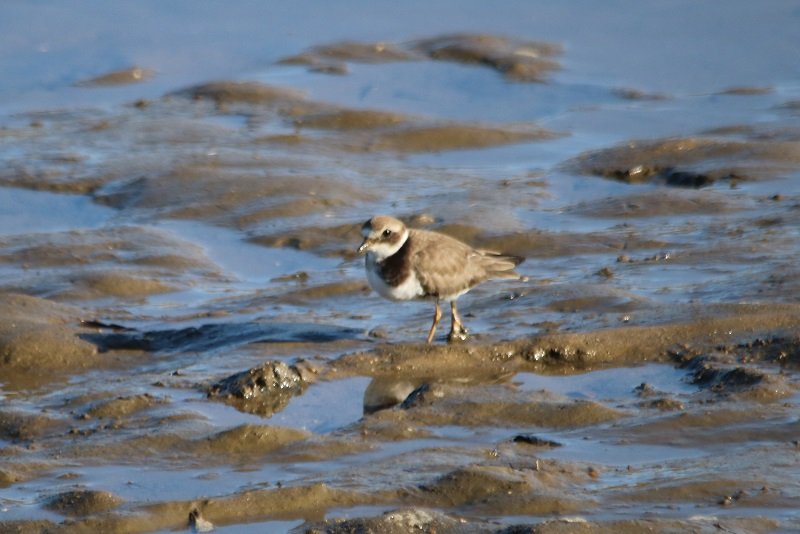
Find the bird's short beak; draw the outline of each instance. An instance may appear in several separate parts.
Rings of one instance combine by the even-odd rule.
[[[369,247],[370,243],[369,242],[369,238],[365,238],[361,245],[358,247],[357,251],[359,254],[363,254]]]

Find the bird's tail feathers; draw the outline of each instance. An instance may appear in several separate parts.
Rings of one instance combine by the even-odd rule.
[[[527,281],[527,277],[521,275],[513,270],[517,266],[522,263],[525,259],[524,257],[503,254],[495,251],[485,250],[480,250],[484,260],[484,266],[487,272],[492,278],[505,279],[515,279],[523,281]]]

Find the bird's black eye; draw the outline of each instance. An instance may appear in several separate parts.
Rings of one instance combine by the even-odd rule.
[[[384,238],[385,237],[388,237],[392,235],[392,230],[388,229],[385,229],[382,234]]]

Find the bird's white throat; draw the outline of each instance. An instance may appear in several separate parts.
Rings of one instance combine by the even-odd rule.
[[[409,236],[409,232],[408,229],[404,229],[400,239],[393,242],[375,242],[370,245],[367,254],[367,261],[371,258],[373,262],[379,263],[392,256],[400,250],[407,240]],[[369,233],[368,235],[364,237],[369,237]]]

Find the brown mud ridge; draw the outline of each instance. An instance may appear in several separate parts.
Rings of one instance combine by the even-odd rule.
[[[500,73],[509,80],[519,82],[544,82],[551,71],[559,69],[560,65],[553,58],[561,53],[561,47],[551,43],[518,40],[495,35],[463,33],[426,38],[401,44],[385,43],[342,42],[315,47],[304,53],[282,59],[279,63],[306,65],[313,71],[334,74],[347,74],[347,62],[364,63],[379,63],[405,61],[433,60],[486,66]]]
[[[595,175],[618,180],[628,183],[642,183],[651,181],[675,187],[698,188],[709,186],[718,181],[738,182],[768,179],[800,169],[800,141],[767,141],[759,140],[737,141],[699,138],[684,138],[653,141],[632,142],[623,146],[583,154],[566,163],[566,168],[578,173]]]
[[[128,68],[110,72],[96,77],[79,81],[74,84],[78,87],[89,87],[110,86],[123,85],[135,83],[141,83],[150,80],[156,75],[155,71],[145,68],[135,66]]]
[[[7,443],[0,481],[6,487],[33,479],[61,465],[155,462],[166,468],[295,463],[330,461],[420,439],[436,439],[442,442],[327,471],[324,482],[300,479],[271,487],[242,490],[199,499],[133,502],[101,487],[85,488],[78,484],[47,497],[44,508],[66,517],[61,523],[47,519],[0,521],[2,532],[146,532],[187,527],[197,521],[218,526],[247,522],[296,521],[296,532],[406,531],[411,528],[440,532],[639,532],[642,528],[711,531],[719,526],[766,532],[787,524],[743,509],[793,509],[800,505],[800,493],[782,470],[764,469],[763,459],[793,458],[799,427],[790,398],[797,393],[796,371],[800,368],[800,308],[787,306],[741,307],[731,313],[660,325],[616,328],[576,333],[555,333],[501,343],[428,346],[393,344],[310,362],[267,362],[204,387],[175,375],[173,385],[209,392],[208,402],[230,402],[239,410],[264,416],[264,424],[242,424],[219,432],[183,410],[169,395],[83,395],[50,406],[46,414],[5,408],[0,413],[0,439]],[[3,310],[12,310],[14,327],[0,335],[3,377],[12,381],[24,356],[60,372],[80,373],[96,352],[75,333],[80,329],[70,317],[80,312],[27,297],[5,296]],[[657,362],[681,369],[689,392],[677,393],[632,381],[626,395],[579,400],[546,390],[527,390],[515,380],[527,373],[565,377],[638,365]],[[270,416],[281,411],[296,397],[358,375],[373,378],[365,394],[363,418],[328,434],[268,424]],[[626,445],[658,443],[688,450],[700,446],[716,448],[715,455],[680,459],[693,476],[663,479],[660,465],[604,463],[600,454],[595,461],[548,458],[547,450],[571,451],[581,441]],[[702,509],[691,518],[594,519],[597,510],[640,510],[664,505]],[[137,347],[143,351],[184,349],[196,340],[171,334],[158,345],[159,333],[134,334],[119,330],[110,334],[152,339]],[[52,349],[38,340],[51,339],[85,348],[76,362],[46,360]],[[441,431],[455,427],[493,430],[493,438],[471,442],[442,440]],[[367,506],[388,511],[375,517],[324,520],[330,510]],[[747,456],[731,479],[721,479],[716,464]],[[534,522],[479,519],[485,515],[541,518]],[[34,342],[14,335],[15,328],[39,333]],[[108,342],[103,354],[112,355],[121,350]],[[518,428],[537,429],[520,435]]]

